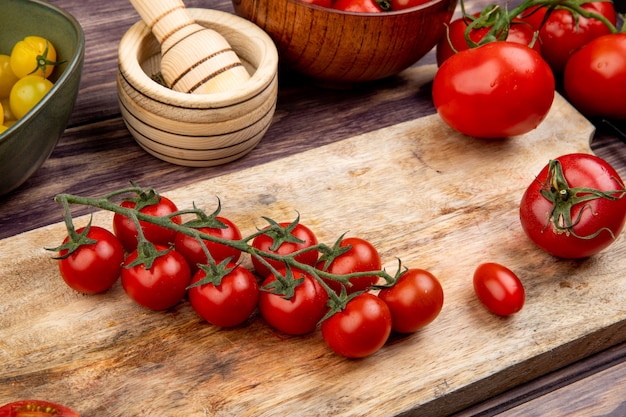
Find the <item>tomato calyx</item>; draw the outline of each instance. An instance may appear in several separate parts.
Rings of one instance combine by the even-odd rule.
[[[391,6],[391,2],[388,0],[375,0],[376,4],[379,6],[382,11],[390,11],[392,7]]]
[[[194,201],[193,206],[193,210],[188,211],[196,215],[195,219],[185,222],[184,225],[191,228],[198,229],[203,228],[226,229],[228,226],[224,222],[220,221],[218,217],[221,211],[221,202],[218,198],[218,205],[215,211],[209,215],[208,215],[203,211],[197,208],[197,207]],[[183,211],[181,213],[188,213]]]
[[[555,233],[564,233],[582,239],[593,239],[605,230],[615,239],[613,232],[608,228],[602,228],[589,235],[581,236],[576,233],[574,228],[579,222],[585,209],[591,210],[594,215],[592,207],[586,203],[572,220],[572,210],[574,206],[593,200],[602,198],[615,201],[623,198],[626,194],[626,188],[616,180],[622,189],[606,191],[601,191],[596,189],[585,187],[570,187],[564,175],[560,161],[556,160],[550,160],[549,164],[548,173],[545,183],[541,184],[540,194],[554,205],[548,217],[548,221],[543,230],[547,229],[551,224]]]
[[[262,218],[269,223],[269,227],[258,231],[262,234],[270,236],[273,241],[273,243],[269,250],[276,251],[283,243],[301,243],[305,242],[292,234],[293,231],[299,223],[299,212],[295,220],[284,227],[274,220],[267,217]]]
[[[48,66],[56,66],[61,64],[66,61],[53,61],[48,59],[49,49],[49,42],[46,41],[46,45],[45,49],[41,55],[37,55],[36,60],[36,68],[31,72],[27,75],[31,75],[41,70],[42,76],[46,77],[45,76]]]
[[[64,219],[68,233],[68,241],[60,246],[52,248],[44,248],[47,250],[59,253],[62,251],[67,251],[65,254],[53,257],[53,259],[58,260],[66,259],[68,257],[82,246],[87,245],[96,244],[97,240],[87,237],[90,230],[92,221],[92,216],[87,225],[80,234],[77,232],[72,220],[67,202],[64,202],[65,210]]]
[[[193,283],[187,287],[187,290],[191,288],[208,284],[212,284],[217,288],[221,283],[223,278],[229,274],[237,268],[237,265],[232,263],[230,259],[226,259],[219,263],[212,262],[209,253],[208,259],[211,261],[205,265],[201,264],[198,265],[199,270],[201,270],[206,274],[203,278]]]

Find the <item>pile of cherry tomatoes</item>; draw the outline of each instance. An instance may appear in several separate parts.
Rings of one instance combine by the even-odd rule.
[[[10,55],[0,53],[0,133],[4,132],[38,103],[50,90],[53,86],[53,82],[49,79],[56,65],[57,53],[53,44],[48,40],[39,36],[28,36],[17,42],[13,47]]]
[[[428,2],[430,0],[299,0],[305,3],[313,4],[319,6],[327,8],[332,8],[338,10],[351,12],[376,13],[387,11],[396,11],[411,8]]]
[[[132,193],[133,197],[127,197],[118,202],[109,197],[94,199],[65,195],[56,196],[67,207],[71,204],[85,204],[114,212],[112,230],[91,224],[75,230],[68,210],[66,217],[68,235],[59,247],[50,249],[58,253],[60,275],[68,286],[81,293],[92,294],[109,290],[120,278],[123,289],[133,301],[148,309],[161,310],[173,307],[186,298],[197,314],[211,324],[223,327],[239,326],[257,313],[273,328],[290,335],[303,335],[321,328],[322,337],[330,348],[339,355],[350,358],[368,357],[384,346],[392,332],[407,334],[416,332],[436,319],[443,307],[444,293],[439,281],[430,271],[400,267],[394,276],[383,270],[379,253],[372,243],[362,238],[342,236],[331,246],[320,243],[314,232],[297,218],[291,222],[277,222],[265,217],[269,225],[245,238],[233,222],[220,214],[220,205],[210,216],[198,209],[179,211],[174,202],[153,190],[134,187],[114,194]],[[478,298],[490,311],[502,315],[510,315],[520,310],[524,303],[524,288],[514,272],[498,264],[483,264],[476,270],[474,284]]]
[[[433,101],[438,112],[444,121],[453,128],[470,136],[486,138],[500,138],[525,134],[535,128],[543,121],[551,107],[556,87],[584,115],[626,120],[626,33],[618,30],[616,11],[612,1],[548,0],[523,0],[518,6],[510,9],[497,5],[490,5],[480,12],[472,15],[465,15],[449,24],[446,37],[442,38],[436,49],[439,68],[433,81]]]

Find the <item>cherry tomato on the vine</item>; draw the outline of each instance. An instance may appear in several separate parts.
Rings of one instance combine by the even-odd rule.
[[[38,75],[47,79],[52,73],[56,64],[57,54],[54,44],[45,38],[38,36],[27,36],[22,40],[17,42],[13,47],[10,57],[11,67],[14,73],[18,78],[22,78],[28,75]]]
[[[425,270],[419,269],[408,269],[392,287],[382,289],[378,295],[388,306],[392,316],[393,330],[400,333],[412,333],[431,323],[439,314],[443,306],[444,300],[444,293],[441,284],[433,274]]]
[[[183,255],[188,262],[193,276],[198,269],[197,264],[206,264],[208,260],[200,243],[193,237],[177,232],[174,241],[174,247],[176,251]],[[202,233],[228,240],[240,240],[242,236],[240,231],[232,221],[224,217],[217,216],[216,219],[226,227],[204,227],[197,229]],[[203,241],[215,263],[219,263],[228,258],[231,258],[231,262],[235,263],[241,258],[241,253],[238,249],[219,243],[203,240]]]
[[[318,241],[316,236],[312,230],[306,226],[300,223],[295,224],[286,222],[276,224],[285,232],[263,234],[259,235],[253,239],[251,246],[258,250],[282,255],[286,255],[317,245]],[[319,255],[318,250],[310,250],[301,253],[295,257],[296,260],[307,265],[315,265]],[[263,264],[260,260],[253,256],[252,261],[255,270],[260,276],[265,277],[269,276],[271,272],[269,268]],[[265,259],[268,263],[277,269],[284,267],[282,262],[266,258]],[[263,230],[269,230],[270,226]]]
[[[473,280],[474,290],[481,303],[490,311],[495,314],[503,316],[509,316],[520,311],[525,303],[525,291],[522,283],[515,273],[508,268],[498,263],[483,263],[478,266],[474,273]]]
[[[189,301],[198,315],[213,325],[224,327],[232,327],[240,324],[249,318],[257,306],[259,295],[258,283],[253,273],[242,266],[232,263],[227,266],[233,270],[223,277],[217,286],[212,282],[193,286],[206,278],[206,272],[201,269],[196,272],[191,281],[192,287],[188,290]]]
[[[469,46],[465,37],[465,32],[471,21],[469,17],[462,17],[453,21],[448,25],[447,32],[447,36],[442,37],[436,48],[436,56],[438,65],[441,66],[445,60],[459,51],[469,49]],[[532,27],[518,19],[514,19],[508,30],[506,41],[529,46],[535,37],[535,33]],[[471,30],[469,36],[472,41],[477,43],[483,39],[491,29],[490,27],[479,27]],[[532,47],[533,50],[540,52],[540,45],[538,41],[535,41]],[[477,18],[478,12],[475,16]]]
[[[77,291],[87,294],[93,294],[105,291],[112,287],[120,276],[124,255],[123,247],[115,235],[107,230],[97,226],[90,226],[86,238],[98,241],[94,243],[81,245],[68,256],[68,249],[60,249],[59,254],[59,268],[61,276],[68,286]],[[84,232],[85,228],[81,228],[76,231],[79,235]],[[64,239],[63,244],[69,243],[69,236]]]
[[[13,86],[10,93],[10,107],[12,112],[16,118],[21,118],[37,104],[53,87],[53,83],[49,80],[38,75],[28,75],[18,80]]]
[[[588,18],[578,15],[574,16],[571,11],[560,8],[554,8],[546,18],[548,6],[529,8],[520,17],[538,31],[541,45],[541,53],[545,60],[556,73],[561,73],[564,69],[569,56],[576,50],[595,38],[610,33],[609,27],[599,19]],[[616,14],[612,1],[592,1],[590,2],[581,2],[580,7],[588,11],[604,16],[612,25],[616,25]]]
[[[302,279],[303,281],[295,287],[293,296],[288,299],[283,295],[270,292],[266,290],[261,290],[259,298],[259,310],[263,318],[273,327],[287,334],[298,335],[312,332],[328,310],[327,306],[328,294],[315,278],[303,271],[293,268],[292,272],[294,281]],[[278,279],[272,273],[263,283],[262,287],[267,287]],[[284,277],[287,271],[282,268],[277,271]]]
[[[80,417],[79,413],[66,406],[56,403],[44,400],[34,400],[22,400],[11,402],[0,407],[0,417]]]
[[[602,36],[594,39],[572,54],[567,62],[564,72],[564,87],[568,99],[579,111],[587,116],[599,116],[622,120],[626,119],[626,33],[619,33]]]
[[[381,269],[381,261],[379,253],[373,245],[367,240],[357,237],[349,237],[341,240],[339,246],[343,248],[350,247],[347,251],[334,258],[328,266],[322,257],[317,264],[317,269],[323,270],[336,275],[344,275],[361,272],[378,271]],[[355,277],[350,279],[351,286],[346,286],[337,281],[329,279],[325,281],[329,287],[339,294],[343,285],[346,289],[347,294],[365,290],[374,285],[378,280],[378,275],[368,275],[366,276]]]
[[[122,286],[131,299],[140,305],[152,310],[163,310],[174,306],[183,299],[191,279],[190,271],[187,262],[183,256],[173,250],[169,250],[166,246],[157,246],[156,250],[163,253],[155,258],[149,270],[144,264],[129,266],[138,256],[137,249],[129,254],[125,260],[121,275]]]
[[[339,355],[349,358],[361,358],[371,355],[384,346],[391,332],[392,326],[392,317],[389,308],[385,302],[375,295],[370,293],[362,293],[349,300],[345,308],[323,321],[321,328],[323,339],[332,350]]]
[[[520,219],[523,229],[527,235],[536,245],[555,256],[565,258],[583,258],[591,256],[606,248],[614,242],[623,229],[626,222],[626,191],[624,183],[615,170],[608,162],[594,155],[588,154],[567,154],[550,161],[541,171],[528,187],[523,196],[520,205]]]
[[[127,252],[132,252],[137,246],[138,232],[134,222],[130,219],[116,212],[113,219],[113,230]],[[168,245],[174,242],[176,231],[144,221],[139,222],[145,238],[156,245]],[[153,216],[166,216],[178,211],[177,207],[171,200],[161,195],[157,203],[145,206],[139,210],[142,213]],[[133,201],[125,200],[120,203],[120,207],[130,208],[134,208],[137,204]],[[174,216],[171,220],[175,223],[180,224],[182,220],[180,216]]]
[[[432,89],[434,104],[441,118],[454,129],[466,135],[483,138],[499,138],[524,134],[534,129],[545,119],[553,102],[555,85],[553,73],[538,53],[526,46],[511,42],[498,41],[485,44],[479,47],[461,51],[447,59],[435,74]]]

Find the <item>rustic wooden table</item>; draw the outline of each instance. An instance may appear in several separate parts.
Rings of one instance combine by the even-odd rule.
[[[101,195],[103,191],[126,187],[129,180],[156,187],[162,192],[201,180],[216,177],[381,128],[434,113],[429,88],[411,89],[405,77],[401,76],[346,91],[323,90],[309,84],[297,75],[282,73],[277,112],[273,124],[257,148],[244,158],[224,166],[197,169],[174,166],[150,156],[137,145],[128,132],[121,118],[116,96],[115,73],[117,66],[117,46],[122,34],[139,18],[128,1],[86,2],[78,0],[56,0],[52,1],[72,13],[82,24],[86,37],[86,57],[81,87],[75,109],[68,128],[50,158],[39,171],[18,190],[0,198],[0,240],[5,238],[60,221],[62,214],[60,207],[52,201],[54,195],[64,192],[83,195]],[[459,415],[585,415],[626,415],[626,344],[618,345],[473,406]],[[626,178],[626,148],[621,137],[605,125],[601,125],[592,143],[592,150],[616,167],[622,176]],[[207,7],[232,12],[231,2],[224,0],[186,0],[187,7]],[[433,64],[434,58],[431,52],[416,65]],[[478,2],[468,2],[470,10],[479,8]]]

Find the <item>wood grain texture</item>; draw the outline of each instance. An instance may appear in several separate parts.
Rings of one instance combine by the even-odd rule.
[[[574,151],[588,152],[592,126],[558,96],[545,124],[529,135],[504,141],[483,141],[466,138],[450,130],[436,115],[406,122],[248,169],[171,190],[167,194],[182,207],[213,207],[218,196],[226,213],[247,233],[262,225],[261,215],[290,220],[298,210],[303,221],[317,231],[321,240],[331,242],[343,231],[369,239],[380,249],[386,268],[395,268],[397,256],[407,265],[429,269],[441,280],[447,298],[439,319],[415,336],[395,337],[383,350],[364,360],[345,360],[331,353],[317,332],[304,337],[289,337],[273,331],[257,316],[237,329],[223,330],[203,323],[185,301],[171,311],[155,313],[134,305],[118,285],[105,294],[89,297],[74,293],[63,284],[53,262],[40,246],[54,246],[64,233],[64,225],[56,224],[0,241],[0,252],[9,255],[0,265],[0,275],[11,278],[0,282],[0,291],[13,301],[0,310],[0,361],[6,364],[0,383],[0,402],[25,394],[36,397],[44,395],[78,409],[86,415],[251,416],[295,415],[322,416],[444,415],[623,341],[626,331],[624,304],[626,242],[623,237],[609,250],[587,261],[559,261],[539,250],[523,236],[517,217],[517,205],[527,184],[551,156]],[[472,294],[470,276],[479,261],[503,262],[518,273],[527,287],[528,303],[519,315],[504,320],[485,311]],[[98,212],[93,221],[107,225],[111,214]]]

